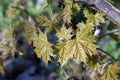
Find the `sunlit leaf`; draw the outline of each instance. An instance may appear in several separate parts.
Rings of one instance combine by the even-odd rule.
[[[3,76],[5,72],[4,71],[3,64],[3,60],[4,59],[0,58],[0,72]]]
[[[99,23],[97,24],[101,23],[105,23],[104,15],[102,13],[98,12],[95,14],[96,22],[96,24]]]
[[[104,23],[105,22],[104,15],[102,13],[98,12],[95,14],[90,13],[86,8],[84,11],[84,14],[87,19],[87,23],[91,23],[95,26],[101,25],[100,24],[100,23]]]
[[[79,24],[78,22],[77,27],[80,33],[84,32],[85,33],[92,33],[92,27],[95,26],[91,23],[86,23],[86,24],[82,22],[80,23]],[[83,30],[84,30],[84,31],[83,32]]]
[[[96,51],[97,46],[93,43],[96,41],[92,33],[91,32],[92,28],[91,30],[92,27],[89,26],[91,25],[87,26],[83,25],[83,26],[78,25],[79,28],[80,26],[80,30],[77,30],[76,35],[76,41],[75,41],[77,46],[78,46],[80,50],[79,53],[85,58],[83,59],[79,57],[79,59],[78,57],[79,54],[77,53],[75,57],[77,57],[74,59],[78,59],[83,60],[81,61],[86,62],[85,59],[86,57],[87,59],[87,55],[92,56],[92,55],[96,55],[97,52]]]
[[[52,18],[51,19],[50,21],[46,16],[42,15],[40,15],[37,19],[39,23],[40,26],[43,26],[48,27],[53,25],[51,24],[54,24],[58,22],[56,16],[57,18],[58,14],[54,14]]]
[[[27,39],[30,44],[31,44],[33,40],[34,40],[36,35],[36,31],[35,27],[32,23],[28,22],[26,22],[25,30],[25,34]]]
[[[16,49],[16,41],[14,40],[10,40],[12,41],[7,44],[4,44],[0,45],[0,52],[1,50],[3,55],[8,55],[8,53],[11,53],[13,57],[14,57],[14,56]]]
[[[76,9],[78,10],[76,11],[80,11],[80,6],[78,4],[74,4]]]
[[[6,42],[7,40],[7,42],[14,38],[14,36],[13,32],[14,28],[10,26],[11,27],[8,27],[5,31],[4,38]]]
[[[86,63],[86,61],[87,55],[85,50],[84,49],[85,45],[84,47],[80,42],[75,39],[74,40],[68,41],[66,45],[67,47],[66,51],[67,49],[66,54],[68,53],[72,55],[73,55],[73,56],[76,61],[82,61]]]
[[[63,10],[63,14],[62,12],[64,22],[67,22],[71,23],[72,16],[71,18],[72,12],[71,7],[68,5],[70,4],[66,4],[65,8]]]
[[[66,50],[67,49],[65,44],[59,44],[55,47],[57,47],[58,50],[59,48],[59,60],[58,61],[61,65],[62,68],[67,62],[70,57],[71,56],[73,56],[68,53],[67,55]]]
[[[76,39],[81,40],[82,38],[83,41],[87,41],[92,43],[96,42],[96,41],[92,33],[92,26],[94,26],[90,23],[85,23],[87,24],[81,23],[80,23],[77,25],[78,29],[76,33]]]
[[[118,65],[118,63],[114,63],[110,65],[109,64],[108,68],[105,68],[102,74],[102,77],[107,80],[117,80],[117,75],[118,77],[117,73],[119,72],[120,68]]]
[[[20,21],[16,21],[14,24],[14,28],[17,28],[21,26],[21,22]]]
[[[51,20],[53,24],[56,23],[58,23],[57,18],[58,14],[54,14]]]
[[[18,12],[16,8],[9,7],[9,9],[7,11],[7,16],[10,18],[15,18],[17,13]]]
[[[59,61],[60,63],[64,62],[65,65],[65,62],[66,61],[71,58],[75,59],[77,61],[81,61],[85,63],[87,62],[87,60],[88,56],[92,56],[97,54],[96,50],[97,46],[93,43],[95,42],[96,42],[96,41],[92,33],[92,28],[91,24],[88,24],[80,23],[76,26],[78,26],[78,29],[76,33],[76,38],[72,40],[67,41],[64,46],[65,47],[61,49],[64,49],[64,51],[62,50],[63,51],[59,50],[62,52],[59,52],[62,56]],[[65,60],[65,61],[63,61],[61,60]]]
[[[72,8],[72,12],[75,16],[80,10],[80,6],[77,4],[73,4]]]
[[[10,52],[11,48],[7,45],[3,44],[1,45],[0,46],[0,51],[2,51],[4,55],[6,55]]]
[[[56,31],[58,32],[56,34],[60,41],[61,40],[66,40],[66,41],[70,39],[72,37],[71,32],[72,34],[72,29],[70,28],[67,29],[65,26],[64,24],[61,29]]]
[[[17,49],[16,44],[18,42],[15,41],[13,42],[12,43],[11,51],[12,53],[13,58],[15,55],[16,47]]]
[[[50,59],[50,55],[53,56],[53,52],[52,47],[51,49],[52,44],[48,42],[47,37],[47,35],[42,33],[43,32],[39,31],[39,35],[37,36],[36,37],[34,41],[33,41],[35,48],[35,50],[37,57],[42,58],[43,61],[47,64]]]
[[[52,17],[53,18],[49,19],[47,17],[43,15],[39,16],[37,20],[38,20],[40,26],[47,28],[46,29],[47,34],[48,33],[54,29],[56,28],[56,24],[58,23],[57,18],[58,14],[55,13]]]

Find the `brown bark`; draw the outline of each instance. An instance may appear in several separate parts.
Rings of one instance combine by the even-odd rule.
[[[93,6],[95,10],[97,10],[101,12],[105,15],[106,15],[106,16],[108,19],[109,20],[118,26],[120,26],[120,10],[119,10],[116,8],[111,4],[107,1],[105,0],[75,0],[75,2],[79,3],[83,3],[88,5],[92,5]]]

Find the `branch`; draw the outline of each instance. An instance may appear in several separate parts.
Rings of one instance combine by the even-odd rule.
[[[119,10],[116,8],[111,4],[107,1],[105,0],[75,0],[75,2],[79,3],[83,3],[88,5],[92,5],[94,8],[92,9],[97,10],[101,12],[105,15],[106,15],[107,19],[109,20],[118,26],[120,26],[120,10]]]
[[[112,30],[107,32],[106,34],[104,33],[98,37],[101,39],[108,35],[115,33],[119,34],[120,32],[120,30],[116,29],[114,29]]]
[[[99,55],[103,56],[107,56],[108,59],[113,59],[115,61],[117,60],[107,52],[99,48],[97,48],[97,51]]]

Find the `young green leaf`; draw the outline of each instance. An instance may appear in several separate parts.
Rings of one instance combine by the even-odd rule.
[[[86,61],[87,55],[85,49],[84,51],[84,46],[78,41],[76,39],[72,40],[71,40],[66,43],[66,54],[72,55],[70,56],[75,59],[77,61],[82,61],[86,63]]]
[[[59,39],[59,40],[63,40],[67,41],[68,40],[72,37],[71,32],[72,34],[72,29],[70,28],[67,29],[65,26],[64,24],[61,29],[56,31],[58,32],[56,34]]]
[[[14,38],[13,32],[14,28],[10,26],[11,27],[7,27],[9,28],[5,30],[4,38],[6,42],[7,42]]]
[[[110,65],[109,64],[108,68],[105,68],[102,74],[102,77],[107,80],[117,80],[117,75],[118,77],[117,73],[119,72],[120,68],[118,65],[118,63],[114,63]]]
[[[1,45],[0,46],[0,51],[2,51],[4,55],[7,55],[11,50],[11,48],[7,45],[3,44]]]
[[[44,32],[39,31],[39,35],[37,36],[36,37],[34,41],[33,40],[34,47],[35,45],[35,50],[37,57],[42,58],[43,61],[47,64],[50,59],[50,55],[53,56],[53,51],[51,47],[52,46],[51,43],[49,43],[47,39],[47,35],[45,34],[42,33]]]
[[[71,22],[72,16],[71,18],[72,13],[71,6],[72,8],[71,4],[67,3],[66,2],[65,9],[64,7],[62,15],[63,17],[63,21],[66,22],[72,23]]]
[[[58,49],[59,49],[59,60],[57,61],[61,64],[61,68],[62,67],[66,64],[68,60],[71,55],[67,54],[66,54],[65,50],[66,52],[66,48],[65,44],[59,44],[55,47]]]
[[[54,24],[58,23],[57,18],[58,14],[56,12],[51,19],[51,23]]]
[[[39,24],[39,26],[47,27],[51,24],[47,17],[45,15],[41,15],[37,17],[37,21]]]
[[[84,62],[85,63],[86,63],[88,56],[92,56],[97,54],[96,50],[97,46],[93,43],[96,41],[92,33],[92,28],[91,24],[86,24],[80,23],[77,25],[78,27],[76,34],[76,38],[72,40],[66,41],[64,46],[62,47],[64,48],[59,47],[61,48],[58,47],[59,51],[60,50],[59,54],[60,52],[60,58],[59,62],[63,65],[67,62],[68,59],[72,58],[76,60],[76,61],[80,61],[79,60]],[[64,29],[64,27],[62,28],[65,30],[61,30],[61,34],[60,35],[62,34],[63,35],[65,35],[64,31],[65,32],[69,33],[67,32],[68,31]],[[60,38],[61,40],[61,37],[59,37]],[[64,64],[61,63],[63,62]],[[63,36],[62,37],[63,40]],[[69,39],[68,37],[67,39]],[[62,33],[63,31],[63,34]],[[64,60],[66,61],[63,61]]]
[[[102,13],[98,12],[95,14],[90,13],[86,8],[84,11],[85,18],[86,16],[87,20],[87,23],[91,23],[95,26],[97,26],[101,23],[104,23],[105,22],[104,15]]]
[[[77,25],[78,27],[78,29],[76,33],[76,38],[74,42],[75,42],[76,49],[77,48],[79,48],[75,50],[80,50],[76,52],[78,53],[74,53],[75,57],[74,55],[75,59],[80,60],[84,62],[86,62],[86,58],[89,57],[86,55],[93,56],[91,55],[96,55],[97,54],[96,50],[97,46],[93,43],[96,41],[92,33],[92,28],[91,24],[86,24],[86,25],[81,23]]]
[[[92,27],[95,26],[91,23],[86,23],[86,24],[82,22],[80,23],[78,23],[77,26],[78,29],[77,29],[80,33],[84,32],[85,33],[92,33]],[[84,31],[83,32],[83,30],[84,30]]]
[[[30,44],[31,44],[33,40],[34,40],[36,35],[36,31],[35,26],[31,23],[30,22],[26,22],[25,31],[26,35],[25,33],[26,37],[26,38]]]
[[[3,64],[3,60],[4,59],[0,58],[0,72],[3,76],[5,72],[4,71]]]

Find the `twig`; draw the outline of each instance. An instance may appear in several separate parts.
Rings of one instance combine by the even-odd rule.
[[[99,48],[97,48],[97,51],[99,55],[108,56],[109,59],[113,59],[114,61],[118,61],[116,59],[107,52]]]
[[[109,20],[118,26],[120,26],[120,11],[111,4],[106,0],[74,0],[75,2],[79,4],[79,3],[83,3],[88,5],[92,5],[93,6],[95,10],[97,10],[101,12],[105,15],[106,15],[107,19]]]
[[[118,32],[119,34],[120,32],[120,30],[115,29],[113,30],[107,32],[107,33],[100,36],[100,39],[110,34]]]

